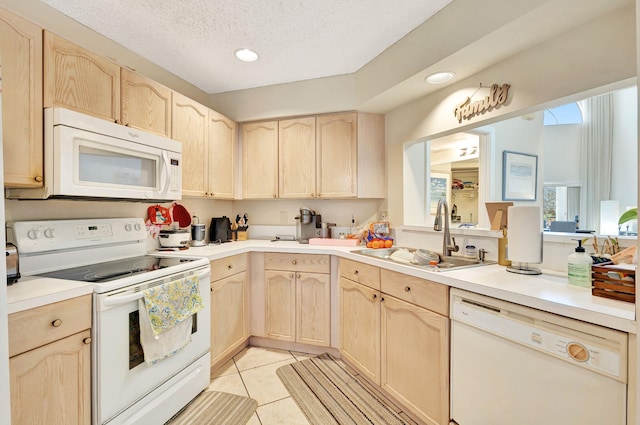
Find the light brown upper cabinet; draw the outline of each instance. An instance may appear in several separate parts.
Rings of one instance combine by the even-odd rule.
[[[234,166],[236,144],[237,142],[237,124],[228,118],[212,110],[209,110],[208,123],[208,129],[209,133],[208,142],[209,155],[208,156],[208,196],[218,199],[234,199],[234,192],[235,168]]]
[[[278,198],[278,121],[245,124],[242,126],[243,188],[243,198]]]
[[[115,122],[119,122],[120,116],[120,67],[116,64],[51,33],[44,30],[44,107],[60,106]]]
[[[208,153],[207,145],[208,131],[209,109],[185,96],[174,92],[173,96],[172,119],[172,139],[182,142],[182,196],[206,196],[207,191]]]
[[[136,73],[122,67],[121,72],[121,124],[134,128],[151,132],[169,138],[171,137],[172,91],[168,88]]]
[[[277,121],[243,124],[243,198],[268,198],[272,197],[301,199],[316,198],[382,198],[386,196],[384,129],[384,115],[351,112],[298,118]]]
[[[4,187],[42,187],[43,183],[42,80],[42,28],[0,9],[0,59],[3,97],[2,119],[5,124],[2,128],[4,161]]]
[[[278,143],[279,167],[279,198],[311,198],[316,196],[316,146],[315,137],[316,121],[315,117],[307,117],[278,121],[279,133]]]
[[[386,197],[384,137],[384,115],[360,113],[347,113],[318,116],[316,120],[317,166],[317,196],[321,198],[381,198]]]
[[[317,131],[316,135],[319,153],[317,162],[318,182],[318,197],[357,197],[357,113],[351,113],[332,115],[321,116],[317,117]]]

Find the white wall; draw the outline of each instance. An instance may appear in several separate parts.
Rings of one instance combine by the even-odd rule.
[[[628,207],[637,206],[637,197],[638,165],[637,157],[638,153],[638,129],[637,87],[633,87],[615,92],[613,97],[614,117],[613,130],[612,175],[612,180],[611,198],[620,201],[620,208],[623,212]]]
[[[544,182],[548,184],[578,184],[580,180],[580,124],[568,124],[562,125],[544,126],[543,130],[544,150]]]
[[[534,119],[524,119],[521,117],[517,117],[486,126],[493,129],[493,137],[494,149],[492,162],[494,166],[493,178],[490,183],[494,194],[494,199],[487,199],[487,201],[502,201],[502,195],[503,151],[509,151],[533,155],[537,155],[538,159],[537,188],[536,202],[523,202],[514,201],[514,205],[542,205],[542,188],[544,176],[542,172],[544,160],[544,145],[542,139],[542,114],[535,114]]]
[[[401,164],[404,143],[439,137],[484,126],[497,121],[538,111],[560,99],[567,102],[590,96],[593,90],[636,76],[635,48],[629,40],[635,39],[634,7],[626,7],[563,34],[550,41],[529,49],[454,85],[388,112],[386,116],[386,131],[387,157],[390,164]],[[499,108],[476,117],[468,122],[458,123],[453,113],[456,105],[476,91],[479,83],[511,83],[510,100]],[[389,166],[388,171],[388,207],[391,217],[403,217],[403,173],[401,167]],[[494,156],[499,159],[492,170],[496,186],[501,174],[501,150],[495,149]],[[542,147],[538,146],[530,150],[541,153]],[[571,60],[567,60],[567,52],[571,52]]]

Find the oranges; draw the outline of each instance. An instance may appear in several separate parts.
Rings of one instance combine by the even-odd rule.
[[[375,249],[382,248],[389,248],[393,246],[393,240],[389,239],[386,240],[382,239],[373,239],[375,240],[368,241],[366,245],[368,249],[369,248],[373,248]]]

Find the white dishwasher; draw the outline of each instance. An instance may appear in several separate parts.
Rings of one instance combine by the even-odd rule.
[[[453,422],[462,425],[626,425],[627,374],[627,334],[617,331],[457,289],[451,289],[451,415]]]

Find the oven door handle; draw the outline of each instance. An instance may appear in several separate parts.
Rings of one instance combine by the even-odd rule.
[[[116,295],[110,296],[106,298],[102,301],[102,305],[108,307],[119,306],[143,298],[144,294],[143,292],[137,292],[132,294],[126,295]],[[210,274],[210,268],[206,267],[197,273],[196,276],[200,279]]]
[[[107,298],[103,300],[103,305],[107,307],[123,305],[136,300],[143,298],[144,294],[142,292],[138,292],[133,294],[128,295],[116,296],[112,296]]]

